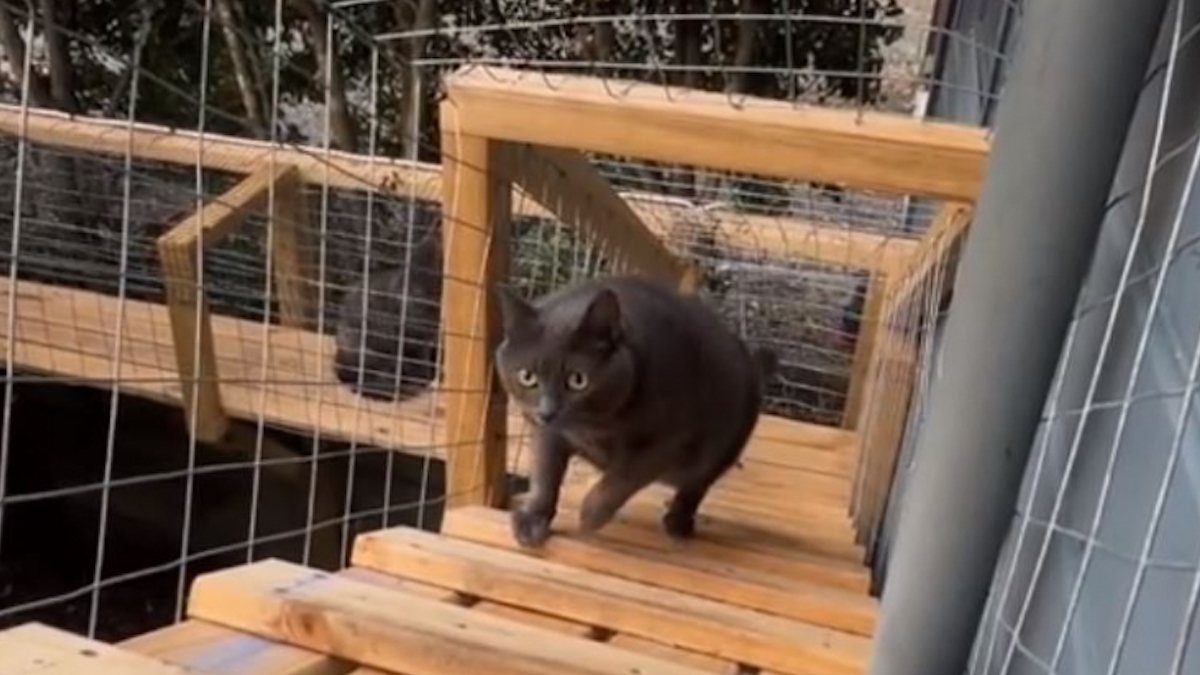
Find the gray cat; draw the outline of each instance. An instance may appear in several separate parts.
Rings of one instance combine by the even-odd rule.
[[[606,277],[569,286],[529,303],[503,288],[498,288],[504,335],[496,354],[497,371],[503,386],[538,431],[529,499],[511,515],[515,539],[525,547],[539,547],[548,537],[570,457],[577,455],[600,470],[601,477],[585,496],[580,513],[580,530],[587,532],[601,529],[634,494],[655,481],[676,488],[663,519],[664,530],[675,540],[694,536],[696,512],[711,486],[736,463],[757,420],[765,382],[776,368],[776,354],[767,350],[752,351],[700,300],[643,277]]]
[[[436,230],[413,248],[408,275],[408,286],[405,290],[406,267],[402,266],[383,270],[373,270],[369,279],[368,304],[364,312],[363,298],[365,289],[361,284],[346,293],[341,303],[336,329],[335,371],[339,380],[360,395],[377,400],[402,400],[420,393],[436,376],[439,354],[440,302],[442,283],[440,238]],[[401,379],[397,384],[398,367]]]

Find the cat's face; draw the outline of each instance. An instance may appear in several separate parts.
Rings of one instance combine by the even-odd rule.
[[[542,425],[562,427],[602,423],[624,405],[632,394],[636,376],[633,356],[624,342],[620,327],[620,308],[615,295],[606,290],[597,296],[579,319],[566,325],[543,316],[532,306],[504,289],[499,289],[505,334],[496,354],[497,370],[504,387],[526,416]]]

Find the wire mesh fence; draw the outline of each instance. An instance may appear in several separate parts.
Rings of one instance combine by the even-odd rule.
[[[0,2],[5,65],[0,194],[5,372],[0,440],[0,625],[40,620],[111,641],[179,618],[186,586],[201,571],[271,555],[336,568],[355,532],[402,523],[436,528],[445,498],[446,415],[444,297],[443,255],[456,244],[447,234],[440,156],[452,125],[439,118],[441,76],[463,65],[513,65],[542,71],[547,88],[564,72],[601,76],[619,98],[618,79],[725,92],[728,107],[752,106],[757,97],[851,109],[919,113],[921,92],[931,87],[926,49],[992,53],[996,48],[929,22],[931,7],[864,2],[678,2],[665,14],[638,3],[596,10],[592,3],[469,3],[451,13],[432,3],[191,1],[60,5],[53,30],[71,46],[65,61],[44,30],[24,3]],[[798,421],[841,425],[850,397],[871,273],[914,247],[940,207],[908,198],[609,156],[588,158],[673,254],[702,270],[705,295],[750,342],[775,347],[783,369],[768,393],[767,413]],[[214,211],[253,170],[273,161],[301,166],[303,209],[287,202],[278,184],[228,232],[195,248],[200,296],[192,317],[211,315],[215,381],[232,426],[220,441],[201,440],[179,403],[205,383],[183,377],[158,241],[188,217]],[[630,270],[627,253],[572,229],[519,191],[515,192],[508,282],[530,297],[595,275]],[[300,282],[313,303],[305,327],[286,324],[273,264],[285,206],[297,213],[307,274]],[[920,301],[887,315],[902,351],[877,377],[895,380],[894,367],[913,368],[914,333],[930,321]],[[520,466],[526,432],[516,419],[509,427],[510,466]],[[996,93],[969,85],[942,83],[986,101]],[[59,113],[109,121],[94,127]]]
[[[1018,508],[996,574],[971,663],[972,673],[1191,673],[1200,669],[1195,651],[1198,575],[1196,530],[1197,388],[1200,359],[1200,327],[1195,310],[1197,225],[1196,196],[1198,113],[1193,85],[1200,53],[1195,46],[1200,4],[1187,0],[1171,3],[1129,133],[1086,284],[1080,296],[1024,480]]]

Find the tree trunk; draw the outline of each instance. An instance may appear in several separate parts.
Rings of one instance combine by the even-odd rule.
[[[306,18],[310,29],[317,68],[317,76],[323,89],[328,85],[328,111],[330,126],[330,143],[334,148],[347,151],[354,151],[357,147],[355,125],[350,114],[345,92],[345,85],[338,61],[336,51],[331,51],[327,38],[329,26],[327,13],[312,0],[295,0],[298,8]]]
[[[738,34],[734,58],[734,70],[726,82],[726,91],[732,93],[749,93],[750,76],[744,69],[753,65],[756,52],[759,21],[754,19],[741,19],[739,23]],[[761,0],[742,0],[739,4],[739,13],[747,15],[759,14],[761,10]]]
[[[23,89],[24,67],[26,56],[26,51],[24,39],[20,32],[6,3],[0,2],[0,46],[4,51],[13,74],[15,86],[19,90]],[[31,69],[28,95],[30,104],[37,107],[51,107],[52,103],[46,81],[36,72]]]
[[[234,68],[234,73],[251,133],[258,138],[266,138],[268,127],[263,111],[262,100],[259,95],[260,88],[250,68],[247,52],[238,33],[236,16],[232,4],[232,0],[216,0],[215,6],[217,18]]]
[[[685,87],[696,88],[700,87],[701,71],[696,67],[702,65],[703,57],[701,48],[702,32],[702,25],[698,20],[679,20],[676,26],[676,44],[674,52],[674,59],[677,66],[687,66],[686,70],[676,71],[675,82]],[[678,10],[679,14],[696,15],[695,0],[678,0]]]
[[[70,58],[68,37],[59,27],[62,19],[58,14],[55,0],[39,0],[48,54],[50,73],[50,93],[55,107],[65,112],[72,113],[78,112],[74,91],[72,73],[72,63]]]
[[[421,139],[420,122],[425,96],[421,66],[415,64],[423,56],[427,39],[426,35],[416,35],[404,40],[400,82],[401,116],[399,124],[402,157],[415,158],[419,151]],[[438,11],[436,0],[420,0],[414,8],[411,0],[397,0],[395,7],[397,20],[401,31],[423,31],[435,27]]]

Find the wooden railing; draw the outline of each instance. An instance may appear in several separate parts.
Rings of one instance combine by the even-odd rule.
[[[893,270],[874,274],[865,303],[846,413],[846,426],[858,430],[860,438],[860,457],[856,478],[852,512],[860,541],[870,547],[877,536],[891,489],[904,436],[911,420],[909,415],[921,363],[921,350],[931,336],[933,316],[951,290],[957,255],[974,211],[969,203],[951,202],[941,207],[911,258]]]

